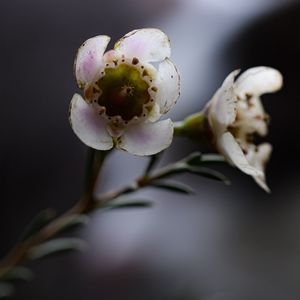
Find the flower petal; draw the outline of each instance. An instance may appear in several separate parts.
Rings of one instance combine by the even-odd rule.
[[[135,57],[142,61],[147,62],[163,61],[166,58],[170,57],[171,52],[170,47],[170,43],[168,37],[161,31],[157,29],[149,28],[131,31],[123,37],[116,43],[114,48],[122,53],[126,57],[131,58]]]
[[[272,151],[272,147],[271,145],[267,143],[263,143],[257,147],[253,145],[253,149],[249,150],[247,155],[247,159],[251,165],[258,169],[262,171],[263,173],[262,175],[254,176],[253,177],[257,184],[267,192],[269,193],[270,191],[269,187],[267,186],[265,176],[265,172],[264,174],[266,164],[268,161],[270,157]]]
[[[231,72],[226,78],[221,87],[217,92],[216,98],[217,98],[215,106],[216,119],[217,118],[219,122],[225,125],[230,125],[235,120],[236,116],[236,100],[233,89],[233,85],[235,76],[237,75],[239,71],[238,70]]]
[[[243,172],[249,175],[256,176],[262,176],[263,172],[254,167],[250,165],[245,156],[241,148],[236,141],[231,133],[227,132],[226,131],[218,140],[218,144],[220,152],[223,154],[228,161],[237,167]]]
[[[152,155],[157,153],[165,149],[170,146],[173,136],[173,125],[172,120],[168,119],[154,123],[146,123],[134,124],[127,128],[119,143],[118,143],[117,147],[127,151],[133,154],[142,156],[147,155]]]
[[[112,138],[111,138],[106,129],[106,124],[105,120],[100,117],[91,105],[87,104],[80,95],[74,93],[70,106],[70,119],[71,125],[75,133],[81,141],[90,147],[99,150],[107,150],[112,148],[113,146]]]
[[[222,85],[216,92],[212,98],[207,105],[208,115],[209,122],[211,126],[213,131],[218,135],[225,131],[228,125],[230,125],[235,121],[237,108],[237,101],[234,92],[233,88],[235,76],[239,73],[239,70],[235,70],[228,75],[224,81]]]
[[[281,88],[283,83],[283,79],[281,73],[277,70],[269,67],[265,67],[261,66],[262,67],[257,67],[251,68],[247,70],[243,73],[241,75],[237,80],[235,84],[235,92],[240,98],[245,99],[249,95],[254,95],[259,96],[265,93],[269,93],[277,91]]]
[[[156,81],[155,80],[154,84],[157,88],[156,99],[157,102],[160,107],[160,113],[163,114],[167,113],[177,101],[179,97],[180,93],[180,77],[178,72],[175,66],[169,59],[165,59],[164,61],[160,63]]]
[[[104,35],[100,35],[89,39],[82,44],[78,51],[74,66],[76,79],[79,87],[82,88],[84,87],[86,83],[90,83],[94,81],[98,75],[103,64],[102,61],[104,52],[110,40],[110,37]]]

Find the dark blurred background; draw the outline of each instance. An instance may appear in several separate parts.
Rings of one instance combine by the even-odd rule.
[[[172,44],[172,58],[180,70],[182,78],[182,97],[170,115],[176,121],[202,108],[232,69],[264,65],[275,67],[283,73],[285,80],[284,89],[276,94],[262,97],[266,110],[272,117],[268,139],[275,148],[267,170],[267,178],[272,191],[271,195],[266,194],[255,185],[251,178],[228,166],[220,168],[233,182],[230,187],[201,178],[182,177],[198,190],[196,197],[185,197],[149,190],[142,192],[140,196],[154,199],[156,205],[149,209],[132,209],[94,214],[91,224],[78,233],[89,242],[90,247],[86,254],[75,254],[47,259],[31,265],[37,275],[33,282],[19,285],[14,299],[41,299],[172,300],[233,300],[300,300],[300,214],[299,137],[300,25],[300,2],[295,0],[223,0],[88,0],[84,1],[72,0],[1,0],[0,7],[1,66],[0,81],[0,124],[1,144],[0,153],[1,203],[0,218],[1,240],[0,254],[4,255],[14,243],[29,220],[42,209],[51,207],[61,213],[72,205],[81,195],[86,148],[74,135],[68,123],[68,106],[73,93],[77,90],[72,71],[76,50],[85,39],[98,34],[110,35],[114,41],[131,30],[144,27],[159,27],[170,36]],[[147,161],[118,151],[109,158],[105,167],[99,192],[127,182],[138,174]],[[176,139],[164,156],[164,162],[179,158],[198,148],[184,139]]]

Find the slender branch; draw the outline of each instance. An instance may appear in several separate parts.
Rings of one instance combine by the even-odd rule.
[[[85,191],[83,197],[70,209],[62,215],[54,220],[24,241],[16,245],[7,256],[0,264],[0,279],[16,266],[28,260],[29,251],[34,247],[52,238],[68,225],[72,223],[79,215],[89,213],[104,206],[109,202],[123,195],[134,192],[140,189],[150,186],[154,181],[165,177],[172,174],[186,172],[186,159],[181,160],[156,170],[151,171],[151,168],[147,168],[146,173],[135,180],[129,185],[102,195],[97,199],[94,196],[94,191],[99,173],[107,153],[94,150],[89,153]]]
[[[91,212],[95,207],[94,199],[93,195],[98,176],[104,161],[108,153],[106,152],[99,151],[89,148],[88,159],[87,166],[85,188],[83,197],[70,209],[62,215],[54,220],[35,234],[16,245],[0,263],[0,279],[5,275],[15,266],[22,263],[28,259],[28,253],[31,248],[53,237],[69,224],[71,224],[79,215]]]
[[[106,203],[123,195],[134,192],[140,189],[151,186],[152,182],[166,176],[170,173],[175,169],[177,170],[176,173],[180,173],[185,171],[185,169],[180,167],[182,166],[183,161],[178,161],[178,162],[170,164],[171,165],[166,166],[154,171],[151,173],[146,172],[145,174],[135,179],[130,185],[122,187],[120,189],[108,192],[107,193],[102,195],[97,199],[96,198],[97,204],[98,202],[97,207],[101,207],[102,206]]]

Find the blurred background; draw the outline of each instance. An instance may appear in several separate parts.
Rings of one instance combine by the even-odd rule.
[[[132,29],[157,26],[169,35],[172,45],[172,59],[179,68],[182,79],[182,97],[169,115],[174,120],[179,120],[200,109],[210,98],[228,73],[237,68],[245,69],[253,66],[266,65],[279,69],[285,77],[285,88],[277,94],[262,96],[266,110],[272,117],[268,139],[275,148],[267,170],[267,178],[273,194],[268,195],[256,186],[251,178],[228,166],[218,168],[233,181],[230,187],[203,178],[181,177],[197,189],[197,196],[188,197],[148,190],[139,195],[155,201],[153,208],[119,210],[94,214],[90,225],[78,233],[91,245],[85,254],[75,254],[46,259],[31,265],[37,275],[33,282],[19,285],[14,299],[133,300],[283,300],[300,300],[300,175],[299,110],[300,2],[295,0],[121,0],[85,0],[1,0],[0,7],[1,66],[0,81],[0,131],[1,137],[0,160],[0,182],[1,198],[0,221],[1,238],[0,251],[1,257],[11,248],[24,227],[40,210],[50,207],[62,213],[81,196],[86,148],[73,133],[68,122],[68,106],[73,93],[77,91],[73,74],[73,62],[77,48],[89,37],[100,34],[112,36],[112,43]],[[109,157],[105,166],[99,192],[126,183],[138,175],[147,160],[119,152]],[[184,139],[175,139],[173,147],[164,154],[164,163],[180,158],[198,147]]]

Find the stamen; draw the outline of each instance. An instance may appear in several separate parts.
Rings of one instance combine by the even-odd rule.
[[[144,105],[149,104],[150,106],[150,99],[148,79],[144,79],[141,74],[141,70],[134,66],[120,63],[117,67],[110,67],[105,69],[105,75],[98,80],[97,85],[102,94],[97,99],[98,105],[106,108],[106,116],[112,117],[119,116],[123,122],[132,120],[135,116],[138,118],[143,117]],[[134,58],[131,63],[138,63]],[[153,105],[151,102],[151,108]]]

